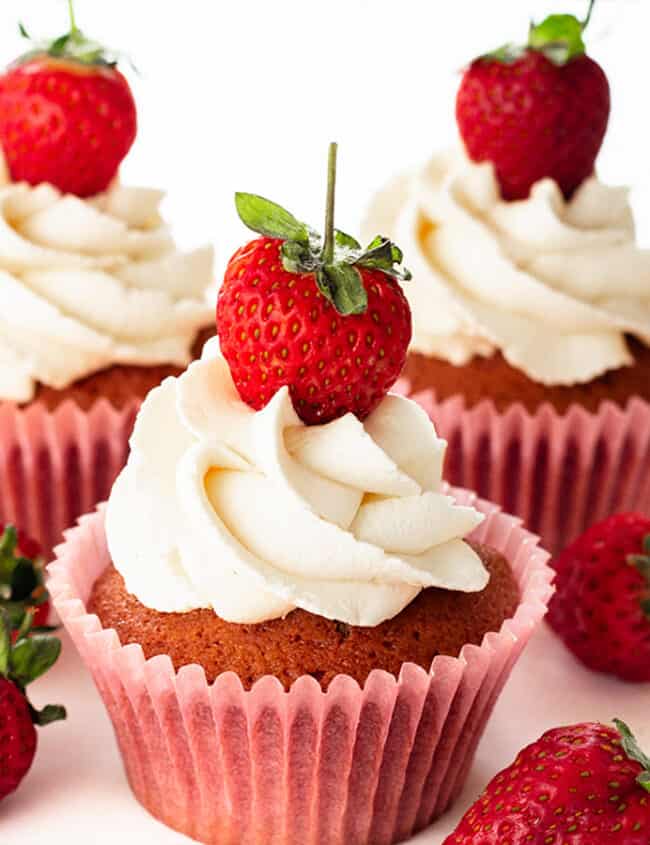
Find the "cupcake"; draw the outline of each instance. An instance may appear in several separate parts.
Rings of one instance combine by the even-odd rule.
[[[399,177],[373,200],[366,225],[400,239],[413,271],[413,280],[405,289],[413,311],[413,338],[404,373],[403,389],[423,404],[450,443],[448,477],[453,483],[470,486],[519,515],[555,552],[594,520],[620,509],[650,507],[650,252],[638,248],[627,189],[604,185],[592,171],[609,115],[609,88],[603,70],[570,40],[576,18],[554,16],[531,30],[529,47],[480,58],[466,71],[457,99],[457,117],[464,144],[457,149],[438,154],[419,172]]]
[[[263,235],[237,252],[228,267],[217,305],[219,337],[207,343],[201,359],[151,392],[140,409],[131,442],[132,451],[105,508],[84,518],[58,549],[49,584],[54,604],[94,677],[112,719],[131,786],[140,803],[166,824],[202,842],[327,842],[349,845],[400,841],[442,814],[459,793],[487,719],[514,663],[544,611],[551,592],[547,556],[517,521],[464,491],[451,491],[441,482],[445,446],[424,411],[413,401],[386,392],[397,377],[410,338],[410,314],[395,275],[400,271],[400,250],[384,241],[364,252],[332,227],[335,147],[330,159],[329,228],[323,240],[281,208],[253,195],[237,195],[238,209],[246,224]]]
[[[0,519],[17,523],[41,542],[47,556],[64,528],[106,496],[125,458],[136,409],[149,390],[169,375],[178,374],[200,351],[213,315],[205,294],[212,278],[212,249],[179,252],[159,210],[162,192],[123,185],[116,178],[118,166],[135,138],[136,112],[129,86],[106,53],[80,33],[73,20],[67,39],[35,50],[16,62],[0,77],[0,138],[3,162],[0,184],[0,304],[0,442]]]

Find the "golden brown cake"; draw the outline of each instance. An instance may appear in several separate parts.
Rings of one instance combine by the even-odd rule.
[[[465,644],[480,644],[486,633],[499,630],[503,621],[513,616],[519,601],[519,590],[508,563],[501,554],[486,546],[472,543],[490,573],[489,585],[480,593],[467,593],[431,588],[424,590],[397,616],[375,627],[354,627],[298,609],[286,617],[257,624],[236,624],[223,621],[209,608],[185,613],[163,613],[147,608],[126,590],[122,576],[111,565],[96,582],[89,604],[89,612],[97,614],[104,628],[115,628],[122,644],[140,643],[147,658],[163,654],[169,655],[176,669],[195,662],[204,667],[209,683],[226,670],[237,673],[247,688],[264,675],[275,675],[287,689],[300,675],[310,674],[325,688],[337,674],[348,674],[362,684],[373,669],[383,669],[397,676],[403,663],[413,662],[428,670],[436,654],[457,656]]]
[[[467,365],[457,366],[438,358],[430,357],[414,352],[409,353],[404,372],[413,394],[423,390],[434,389],[438,401],[461,394],[469,408],[486,399],[491,399],[499,411],[504,411],[518,401],[533,413],[547,401],[560,413],[565,413],[572,404],[577,404],[592,412],[597,412],[601,402],[610,401],[624,408],[634,396],[650,401],[650,348],[630,336],[628,343],[635,360],[634,365],[610,371],[587,383],[568,386],[547,386],[533,380],[520,370],[512,367],[499,352],[488,358],[475,356]]]

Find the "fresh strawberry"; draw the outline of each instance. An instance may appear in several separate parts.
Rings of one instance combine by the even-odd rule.
[[[456,113],[459,129],[470,158],[477,162],[493,161],[504,199],[511,200],[526,198],[533,184],[546,177],[555,180],[567,199],[591,173],[607,128],[610,110],[610,91],[607,77],[599,65],[585,54],[583,35],[593,7],[593,0],[586,21],[582,22],[572,15],[553,15],[538,25],[531,25],[528,43],[525,47],[507,45],[474,61],[465,72],[457,96]]]
[[[643,754],[626,725],[616,719],[617,731],[602,724],[588,723],[551,730],[520,753],[513,765],[496,775],[483,794],[469,810],[444,845],[606,845],[649,845],[650,834],[650,759]]]
[[[136,108],[128,82],[117,69],[115,58],[99,44],[86,38],[76,25],[70,1],[70,32],[49,43],[38,45],[11,65],[0,78],[0,140],[12,180],[28,182],[33,185],[48,182],[63,192],[85,197],[94,195],[106,189],[117,173],[120,164],[133,144],[137,127]]]
[[[26,686],[47,671],[57,661],[61,647],[60,641],[54,637],[37,634],[30,635],[31,616],[26,615],[19,631],[17,641],[12,645],[10,620],[6,611],[0,609],[0,800],[15,790],[31,767],[37,746],[36,725],[42,726],[66,717],[64,708],[58,705],[49,705],[39,712],[30,704],[25,695]]]
[[[44,585],[43,563],[39,544],[21,532],[17,532],[14,526],[0,524],[0,607],[5,609],[8,613],[14,628],[18,628],[26,611],[32,612],[32,625],[39,629],[47,624],[50,608],[48,593]]]
[[[401,267],[402,252],[386,238],[377,237],[365,251],[353,237],[333,229],[336,152],[335,143],[330,148],[329,182],[325,240],[278,205],[255,195],[236,194],[237,209],[245,225],[263,235],[237,251],[229,263],[217,304],[217,325],[221,348],[242,399],[255,409],[262,409],[279,389],[287,384],[298,415],[308,424],[325,423],[352,411],[362,420],[378,405],[402,371],[411,335],[410,308],[397,280],[411,278]]]
[[[619,514],[593,526],[560,554],[553,564],[557,572],[556,593],[550,605],[548,621],[572,652],[589,668],[634,682],[650,682],[650,518],[637,514]]]

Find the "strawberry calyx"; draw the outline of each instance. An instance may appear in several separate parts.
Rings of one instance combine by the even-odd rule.
[[[68,60],[89,66],[101,66],[109,68],[114,68],[122,57],[120,53],[109,49],[97,41],[86,36],[77,25],[75,16],[73,0],[68,0],[69,20],[69,27],[68,31],[52,40],[36,41],[31,37],[23,24],[19,22],[19,31],[24,38],[33,43],[33,48],[18,58],[14,65],[26,63],[38,57],[47,56],[57,59]]]
[[[33,633],[31,629],[32,615],[29,611],[25,612],[14,640],[12,622],[5,608],[0,608],[0,677],[11,682],[25,695],[26,686],[46,673],[56,662],[61,652],[61,643],[59,639],[45,634]],[[27,700],[31,717],[34,724],[41,726],[66,718],[66,709],[60,705],[48,705],[39,711]]]
[[[588,11],[584,21],[571,14],[558,14],[550,15],[538,24],[530,22],[528,41],[525,45],[508,43],[481,57],[509,64],[514,63],[529,51],[540,52],[554,64],[561,66],[586,53],[586,47],[583,36],[592,16],[595,0],[590,0]]]
[[[35,554],[33,558],[24,556],[18,553],[19,537],[15,527],[10,524],[5,526],[0,539],[0,606],[7,614],[13,629],[18,629],[27,609],[34,610],[47,602],[49,597],[44,584],[43,567]]]
[[[622,747],[629,759],[641,765],[642,771],[637,777],[636,781],[643,789],[650,793],[650,758],[641,749],[634,735],[626,723],[618,719],[614,719],[613,721],[620,735]]]
[[[342,316],[361,314],[367,310],[368,298],[358,269],[363,268],[378,270],[398,280],[408,281],[412,274],[402,266],[403,252],[386,237],[378,236],[364,249],[356,239],[334,227],[337,144],[332,142],[329,149],[328,170],[328,187],[324,238],[312,228],[296,219],[292,214],[274,202],[254,194],[238,192],[234,198],[239,217],[248,228],[263,236],[282,239],[281,258],[285,271],[296,274],[313,273],[319,290]]]
[[[628,555],[627,560],[629,564],[637,569],[646,582],[647,588],[642,595],[641,604],[642,609],[645,615],[650,619],[650,534],[645,536],[642,545],[643,549],[641,554],[636,554]]]

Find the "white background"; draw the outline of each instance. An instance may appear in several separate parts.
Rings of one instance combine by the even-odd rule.
[[[455,140],[453,104],[460,71],[469,59],[504,42],[524,38],[529,19],[553,11],[586,12],[586,0],[235,0],[76,0],[78,22],[87,33],[131,54],[142,77],[131,76],[139,107],[140,133],[123,169],[124,180],[163,187],[170,193],[167,210],[183,243],[214,242],[218,250],[218,270],[247,235],[233,212],[232,194],[239,189],[272,197],[312,224],[320,224],[325,190],[325,163],[328,140],[340,141],[339,226],[354,233],[371,193],[393,172],[426,159],[433,150]],[[648,89],[650,12],[649,0],[599,0],[589,36],[591,51],[609,73],[613,91],[613,119],[598,169],[609,181],[634,185],[641,197],[650,194],[650,154]],[[64,0],[0,0],[0,57],[9,59],[25,48],[15,29],[18,15],[35,34],[63,33],[67,15]],[[644,240],[650,240],[650,200],[641,223]]]
[[[474,55],[524,35],[528,19],[551,10],[583,13],[587,2],[529,2],[522,0],[235,0],[77,0],[79,23],[88,33],[130,53],[141,70],[142,78],[132,77],[140,113],[140,134],[123,170],[123,180],[163,187],[169,191],[167,211],[183,243],[215,242],[219,269],[246,234],[233,213],[232,194],[237,189],[266,194],[315,225],[322,215],[326,145],[331,138],[340,141],[339,226],[354,233],[373,190],[398,169],[415,164],[454,139],[453,100],[461,66]],[[63,661],[34,691],[38,704],[61,699],[70,707],[69,721],[44,730],[35,767],[17,794],[0,805],[0,844],[8,845],[52,845],[149,841],[164,845],[186,841],[152,822],[131,798],[124,780],[106,716],[73,652],[67,645]],[[496,711],[463,799],[466,804],[497,770],[512,759],[518,748],[555,724],[619,715],[630,720],[650,746],[650,687],[632,687],[591,675],[577,666],[547,630],[542,630],[519,666]],[[648,134],[649,0],[600,0],[590,33],[591,53],[604,65],[613,86],[613,116],[599,168],[605,180],[634,185],[642,239],[650,242],[650,147]],[[15,26],[17,15],[37,34],[62,33],[66,17],[63,0],[0,0],[0,59],[10,60],[22,49]],[[453,823],[453,814],[418,841],[425,845],[438,845]]]

